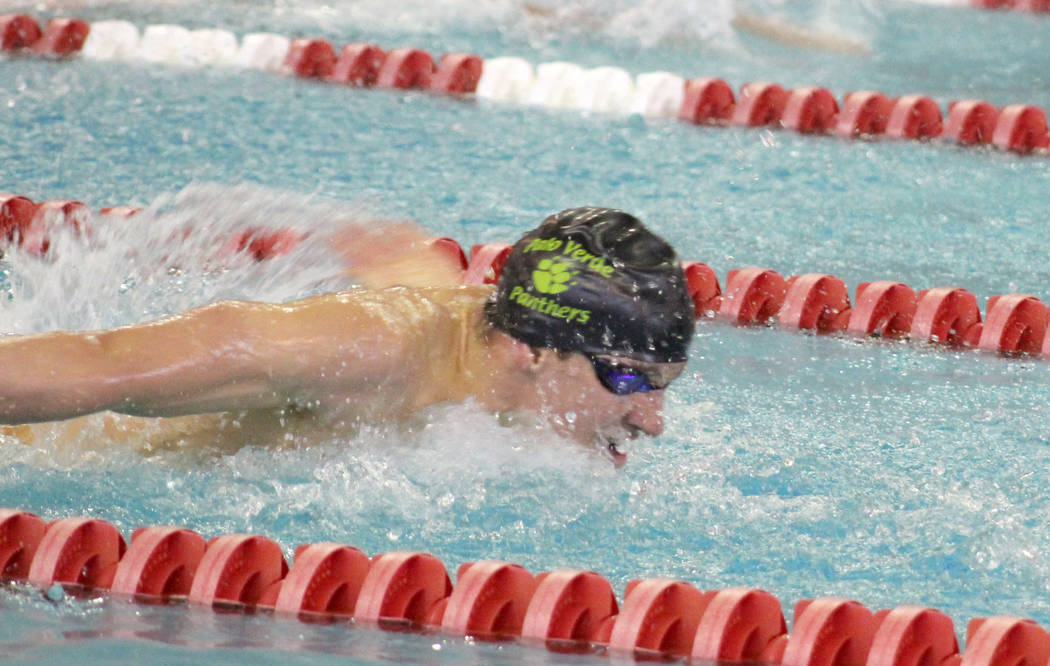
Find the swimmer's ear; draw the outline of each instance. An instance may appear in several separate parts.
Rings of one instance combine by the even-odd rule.
[[[512,355],[515,365],[524,372],[534,373],[544,367],[552,355],[556,355],[556,352],[549,350],[531,346],[517,340],[513,340]]]
[[[532,373],[536,374],[552,365],[557,363],[563,358],[563,354],[557,351],[551,349],[534,347],[530,347],[531,357],[531,362],[528,369]]]

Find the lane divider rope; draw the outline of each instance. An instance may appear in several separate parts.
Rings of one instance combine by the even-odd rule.
[[[263,535],[229,534],[207,540],[194,530],[169,525],[135,529],[129,545],[111,522],[91,517],[62,518],[48,523],[30,512],[0,508],[0,579],[49,593],[55,585],[74,598],[121,597],[141,603],[182,603],[192,608],[273,614],[286,620],[346,622],[402,631],[436,632],[493,641],[510,641],[565,652],[792,666],[1010,666],[1047,663],[1050,658],[1050,634],[1031,620],[1010,616],[975,618],[968,623],[965,651],[960,651],[952,618],[938,610],[911,604],[873,612],[857,601],[829,596],[796,603],[790,634],[780,600],[758,588],[740,587],[703,591],[686,581],[659,577],[628,582],[620,599],[602,574],[580,569],[562,569],[534,575],[520,565],[496,560],[462,563],[454,585],[443,562],[429,553],[402,551],[368,556],[355,547],[330,542],[299,545],[290,568],[278,543]]]
[[[634,77],[617,67],[584,68],[569,62],[548,62],[537,66],[514,56],[485,59],[466,53],[445,54],[436,61],[421,49],[399,48],[388,52],[376,44],[352,43],[338,50],[322,39],[291,39],[268,33],[248,33],[240,42],[232,32],[214,29],[190,30],[176,25],[150,25],[140,34],[137,27],[125,21],[101,21],[90,25],[79,19],[50,19],[43,31],[29,15],[0,15],[0,50],[13,54],[26,53],[66,59],[79,53],[88,58],[138,60],[181,66],[242,66],[357,87],[414,89],[582,111],[672,117],[697,125],[787,129],[806,134],[831,134],[847,139],[908,139],[926,141],[942,139],[962,146],[987,145],[1021,154],[1050,154],[1050,134],[1044,109],[1030,104],[1011,104],[999,109],[980,99],[949,102],[946,115],[931,97],[915,94],[892,97],[876,91],[854,91],[843,96],[841,105],[827,88],[805,87],[788,90],[772,82],[743,83],[737,96],[722,78],[686,78],[667,72],[648,72]]]

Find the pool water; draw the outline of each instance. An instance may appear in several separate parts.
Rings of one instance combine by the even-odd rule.
[[[543,431],[502,428],[473,404],[437,407],[411,428],[375,427],[310,446],[250,447],[228,456],[129,453],[95,431],[63,447],[29,447],[1,440],[0,505],[34,511],[47,519],[87,514],[111,521],[128,537],[135,526],[177,523],[211,536],[236,532],[264,533],[291,553],[297,544],[335,540],[367,551],[425,550],[453,569],[466,560],[504,559],[538,572],[566,566],[598,570],[620,591],[629,579],[671,576],[706,590],[741,585],[766,588],[790,608],[800,598],[844,595],[875,609],[921,603],[949,613],[961,634],[971,617],[1013,613],[1049,623],[1050,496],[1045,490],[1050,458],[1050,362],[903,343],[807,335],[701,321],[686,373],[668,392],[666,434],[633,444],[625,469]],[[723,279],[729,269],[763,265],[785,275],[826,271],[848,283],[892,278],[918,288],[960,285],[984,299],[1016,291],[1050,298],[1045,236],[1050,160],[933,142],[850,142],[778,131],[699,128],[681,123],[438,97],[418,92],[362,91],[234,69],[183,69],[138,63],[17,59],[1,64],[0,188],[41,200],[75,198],[94,208],[132,203],[147,209],[131,221],[110,221],[89,239],[60,238],[48,264],[11,252],[2,264],[0,333],[107,327],[148,319],[221,298],[291,299],[345,284],[319,236],[346,217],[409,217],[464,244],[512,240],[552,211],[587,204],[621,207],[639,215],[690,259],[709,263]],[[502,56],[724,78],[735,86],[753,80],[901,94],[924,92],[943,104],[963,97],[1050,107],[1044,40],[1050,18],[900,2],[562,2],[544,19],[515,2],[390,3],[337,1],[325,3],[94,2],[68,10],[13,5],[12,11],[158,23],[311,36]],[[555,654],[520,645],[476,643],[452,636],[406,634],[66,598],[13,589],[0,592],[0,654],[16,659],[179,662],[607,663],[607,656]],[[832,55],[775,44],[733,29],[730,18],[746,10],[856,39],[868,55]],[[261,264],[213,259],[229,233],[259,220],[316,232],[290,255]]]

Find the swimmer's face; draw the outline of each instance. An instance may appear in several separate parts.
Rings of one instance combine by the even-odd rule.
[[[625,462],[624,446],[642,434],[659,435],[663,430],[663,416],[664,392],[661,388],[618,395],[603,384],[591,359],[580,353],[564,354],[544,350],[541,354],[548,354],[547,365],[537,383],[542,392],[542,410],[558,433],[589,445],[597,444],[619,464]],[[647,363],[609,356],[601,358],[601,362],[643,373],[656,387],[665,387],[682,373],[686,363]]]

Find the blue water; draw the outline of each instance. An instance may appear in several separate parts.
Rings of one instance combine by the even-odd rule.
[[[855,598],[874,609],[909,603],[933,606],[953,616],[960,631],[971,617],[1017,613],[1050,624],[1048,497],[1050,363],[907,344],[804,335],[701,322],[686,375],[669,390],[666,434],[634,445],[624,470],[543,431],[502,428],[473,405],[438,407],[415,429],[374,428],[311,446],[276,451],[253,446],[224,457],[129,453],[92,431],[71,445],[33,448],[1,441],[0,505],[32,510],[48,519],[85,514],[110,520],[124,532],[149,524],[182,524],[209,536],[237,532],[265,533],[291,553],[299,543],[336,540],[372,553],[409,549],[431,551],[453,572],[460,562],[498,557],[540,571],[569,566],[599,570],[620,590],[632,578],[677,576],[706,590],[742,584],[768,589],[789,609],[800,598],[833,595]],[[282,301],[341,285],[337,265],[318,243],[308,243],[285,259],[217,272],[209,260],[225,235],[250,220],[320,229],[345,215],[408,216],[465,244],[512,240],[553,210],[587,203],[631,209],[676,245],[684,258],[706,261],[718,272],[759,264],[783,273],[829,272],[848,282],[895,278],[918,288],[959,285],[979,297],[1022,291],[1050,299],[1045,237],[1050,160],[939,143],[850,142],[769,131],[697,128],[681,124],[441,98],[414,92],[355,91],[256,72],[89,61],[54,63],[21,59],[0,64],[0,187],[39,200],[76,197],[94,208],[130,203],[149,207],[144,216],[86,241],[59,239],[57,259],[47,266],[15,254],[3,265],[2,333],[91,328],[135,322],[228,296]],[[1050,106],[1045,59],[1046,18],[897,3],[648,3],[660,20],[626,22],[628,3],[562,3],[565,22],[524,19],[516,2],[420,3],[394,13],[379,3],[94,3],[77,13],[87,18],[312,35],[528,58],[722,77],[734,85],[751,80],[934,96],[940,102],[971,97]],[[217,662],[606,663],[605,657],[556,655],[511,644],[474,644],[456,637],[414,635],[62,598],[49,601],[22,589],[0,592],[0,653],[18,660]],[[871,49],[868,56],[827,55],[774,44],[732,30],[727,17],[739,10],[771,13],[801,24],[851,35]],[[191,234],[172,246],[173,229]],[[604,28],[583,28],[596,14]]]

